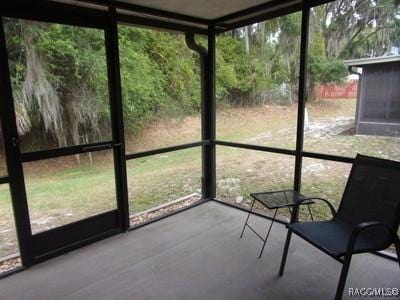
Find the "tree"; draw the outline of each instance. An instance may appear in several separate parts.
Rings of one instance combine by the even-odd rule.
[[[324,84],[342,81],[344,77],[348,74],[347,70],[342,60],[337,59],[327,54],[326,45],[324,42],[324,35],[323,31],[324,25],[323,21],[321,17],[323,11],[322,7],[314,8],[311,20],[310,33],[310,40],[308,50],[308,66],[307,81],[308,93],[307,100],[314,100],[315,96],[315,86],[320,83]]]
[[[382,0],[378,1],[370,0],[339,0],[316,7],[311,10],[310,27],[310,40],[308,62],[308,99],[314,99],[314,88],[317,83],[323,83],[339,82],[348,74],[343,63],[343,59],[371,57],[391,54],[392,47],[400,47],[400,36],[399,17],[400,9],[398,0]]]
[[[338,0],[320,7],[324,10],[322,18],[327,21],[321,25],[324,31],[326,50],[329,55],[338,58],[357,58],[379,56],[391,53],[391,47],[400,47],[399,30],[400,1],[396,0]]]
[[[346,77],[347,71],[343,63],[344,59],[386,55],[390,54],[393,48],[400,49],[400,19],[399,0],[339,0],[312,8],[311,12],[309,29],[310,37],[308,53],[308,81],[309,99],[314,99],[313,90],[317,84],[340,82]],[[240,43],[234,50],[222,48],[229,43],[225,41],[217,46],[230,54],[225,55],[224,60],[218,63],[218,67],[226,74],[228,69],[236,71],[229,78],[236,78],[243,74],[244,81],[248,83],[253,82],[250,86],[242,85],[237,81],[236,86],[225,89],[225,100],[237,103],[237,98],[249,97],[247,101],[240,100],[239,103],[256,103],[256,95],[262,92],[263,87],[272,91],[283,84],[288,84],[291,88],[291,98],[296,99],[298,87],[301,13],[294,13],[235,30],[231,34],[227,34],[224,38],[230,38]],[[263,69],[263,72],[237,72],[246,68]],[[229,63],[228,55],[234,55],[235,59],[229,69],[225,63]],[[253,81],[253,74],[257,76],[257,81]],[[236,57],[242,55],[246,57]]]
[[[6,20],[5,25],[10,62],[10,68],[17,111],[18,130],[21,135],[31,132],[42,132],[42,138],[47,141],[54,140],[61,146],[91,142],[96,139],[101,139],[102,127],[106,122],[108,111],[107,85],[105,60],[104,37],[99,31],[71,26],[14,20]]]
[[[13,86],[13,92],[16,103],[18,131],[22,139],[34,139],[36,143],[30,151],[45,148],[55,143],[59,146],[73,145],[111,139],[111,132],[104,34],[102,30],[63,25],[7,19],[5,25],[10,68]],[[125,26],[119,26],[119,32],[123,104],[124,110],[126,131],[135,134],[150,120],[163,115],[185,115],[200,111],[200,75],[197,55],[186,47],[183,36],[178,34]]]

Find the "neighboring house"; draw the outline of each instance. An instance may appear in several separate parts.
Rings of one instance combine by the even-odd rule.
[[[355,124],[356,134],[391,136],[400,136],[400,55],[388,56],[348,60],[344,62],[349,68],[350,73],[359,74],[358,86],[356,116],[356,120]]]

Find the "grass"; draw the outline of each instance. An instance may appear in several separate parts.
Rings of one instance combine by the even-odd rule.
[[[77,164],[75,157],[66,157],[24,164],[29,208],[34,233],[112,209],[116,207],[114,172],[111,153],[106,150],[93,155],[94,164],[90,165],[87,156],[81,155],[81,165]],[[131,212],[138,212],[190,193],[199,192],[201,187],[201,155],[200,148],[184,150],[127,161],[128,189]],[[217,146],[217,193],[219,198],[226,201],[248,205],[250,192],[293,188],[294,158],[290,156]],[[295,145],[297,107],[293,106],[270,106],[243,108],[228,108],[218,111],[217,139],[292,149]],[[345,135],[326,135],[322,137],[306,132],[305,141],[305,150],[318,152],[352,156],[357,152],[400,160],[400,138]],[[162,120],[152,123],[136,137],[127,137],[128,145],[128,152],[139,151],[199,140],[200,134],[200,116],[191,116],[177,120]],[[318,195],[332,200],[337,206],[351,167],[347,164],[310,159],[305,159],[303,166],[303,181],[302,192],[307,195]],[[332,124],[339,118],[354,118],[355,100],[325,100],[307,104],[311,123]],[[9,191],[7,185],[0,185],[0,239],[5,242],[0,243],[0,257],[16,251],[16,245],[12,219]],[[315,205],[314,209],[319,218],[325,218],[330,214],[323,205]]]
[[[162,154],[130,161],[127,164],[129,196],[131,211],[138,212],[160,204],[194,192],[199,192],[201,188],[201,153],[199,149],[188,149],[172,153]]]
[[[217,139],[238,142],[243,142],[253,144],[258,144],[291,149],[295,149],[295,143],[297,115],[297,109],[295,105],[289,106],[269,106],[241,108],[227,108],[218,112],[217,121]]]

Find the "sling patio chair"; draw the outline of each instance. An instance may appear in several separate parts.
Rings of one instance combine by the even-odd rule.
[[[365,156],[358,154],[355,159],[337,212],[328,200],[320,198],[307,198],[299,200],[293,211],[291,222],[287,226],[288,230],[279,272],[279,276],[283,275],[292,232],[343,264],[336,292],[335,300],[341,300],[352,256],[354,254],[378,251],[388,248],[391,244],[395,245],[398,261],[400,267],[400,244],[397,232],[400,220],[400,162],[393,161]],[[299,204],[307,199],[320,200],[326,203],[329,207],[333,216],[331,220],[325,221],[299,222],[298,217]]]

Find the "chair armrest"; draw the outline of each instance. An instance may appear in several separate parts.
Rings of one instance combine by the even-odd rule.
[[[359,235],[362,231],[368,228],[373,227],[381,226],[385,228],[392,236],[395,239],[397,236],[397,234],[392,228],[385,224],[381,222],[375,221],[371,221],[367,222],[363,222],[358,224],[353,230],[349,238],[347,250],[347,253],[353,252],[354,246]]]
[[[326,203],[330,209],[333,218],[336,214],[336,211],[332,204],[327,200],[323,198],[315,197],[310,197],[308,198],[303,198],[297,201],[296,200],[296,204],[297,208],[302,202],[309,200],[318,200]]]

